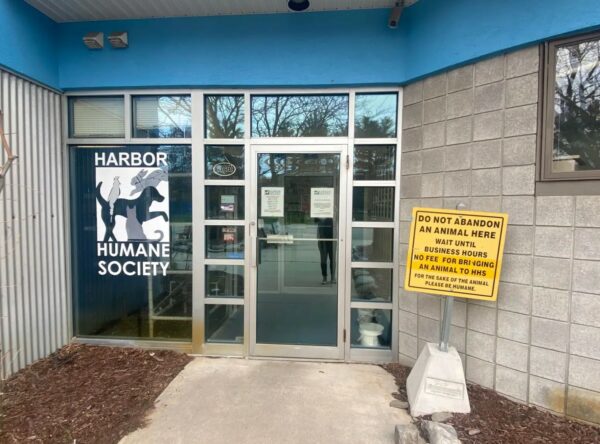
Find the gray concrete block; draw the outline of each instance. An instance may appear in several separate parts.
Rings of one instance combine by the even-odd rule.
[[[568,290],[570,286],[571,276],[571,265],[569,259],[554,258],[546,257],[534,257],[534,266],[533,285],[540,287],[544,287]]]
[[[444,199],[444,204],[443,208],[450,209],[456,209],[459,204],[465,205],[467,209],[471,207],[471,198],[469,197],[449,197]]]
[[[496,334],[496,311],[495,309],[468,303],[467,306],[467,325],[468,329],[492,335]]]
[[[415,207],[419,207],[421,202],[420,199],[400,199],[400,221],[412,221],[412,209]]]
[[[427,197],[429,198],[425,198],[421,199],[421,201],[422,207],[429,208],[444,208],[444,199],[440,197]]]
[[[476,169],[481,168],[490,168],[499,167],[501,164],[502,147],[500,138],[495,140],[491,140],[475,142],[472,145],[472,168]]]
[[[577,196],[576,202],[575,225],[579,227],[600,227],[600,196]]]
[[[446,96],[442,96],[437,98],[431,99],[425,101],[423,107],[423,122],[425,124],[438,122],[446,119]]]
[[[538,75],[537,72],[531,74],[506,80],[506,106],[507,108],[537,103],[538,99]]]
[[[450,345],[456,348],[459,353],[465,353],[466,345],[466,329],[461,327],[451,326],[449,340]]]
[[[439,321],[422,316],[418,316],[418,338],[424,341],[437,343],[439,339]],[[421,349],[421,346],[418,347]]]
[[[575,228],[574,245],[574,257],[578,259],[600,260],[600,228]]]
[[[417,198],[421,197],[421,175],[414,175],[412,176],[403,176],[401,179],[401,188],[400,192],[402,198]]]
[[[505,85],[504,81],[498,82],[476,87],[475,89],[474,112],[480,113],[503,109],[504,105]]]
[[[535,254],[538,256],[543,256],[565,258],[571,257],[573,248],[573,231],[571,227],[561,227],[537,226],[535,229]]]
[[[467,143],[468,144],[462,144],[449,146],[445,148],[445,171],[452,171],[469,169],[471,165],[471,144]]]
[[[565,390],[565,385],[557,382],[544,379],[534,376],[530,376],[529,387],[529,403],[540,406],[558,413],[564,413],[564,402],[566,393]]]
[[[498,312],[498,321],[497,336],[503,338],[519,342],[526,343],[529,341],[530,333],[530,318],[529,316],[517,313],[500,310]]]
[[[444,173],[433,173],[429,174],[425,174],[421,176],[421,194],[423,198],[430,197],[439,197],[443,196],[444,184]]]
[[[404,239],[402,239],[401,242],[398,247],[399,249],[399,253],[398,251],[399,257],[399,261],[400,265],[406,266],[407,260],[408,247],[407,243],[403,243]]]
[[[600,362],[599,360],[576,356],[571,356],[569,364],[569,385],[573,385],[582,388],[600,392]]]
[[[541,318],[533,317],[531,325],[531,344],[540,347],[542,347],[566,353],[568,345],[568,323]]]
[[[536,143],[536,135],[526,135],[522,136],[511,137],[503,139],[503,149],[502,162],[504,166],[525,165],[534,164],[536,161],[536,152],[537,148]]]
[[[533,195],[535,191],[535,165],[528,165],[526,166],[518,166],[504,167],[503,172],[502,193],[505,195]]]
[[[403,130],[402,135],[402,152],[406,152],[410,151],[419,150],[422,148],[422,139],[423,131],[421,127]]]
[[[473,118],[473,140],[478,141],[492,139],[497,139],[502,137],[503,119],[503,111],[494,111],[486,113],[476,114]]]
[[[423,100],[423,82],[421,81],[411,83],[403,88],[403,101],[405,106],[418,102]]]
[[[447,98],[446,119],[452,119],[469,115],[473,113],[473,91],[470,89],[465,90],[448,94]]]
[[[504,310],[525,314],[531,314],[532,287],[529,285],[521,285],[501,282],[499,288],[499,292],[497,302],[498,308]]]
[[[509,224],[520,225],[532,225],[534,220],[534,198],[531,196],[506,196],[502,198],[502,210],[509,214]]]
[[[575,260],[573,266],[573,290],[578,292],[591,293],[598,293],[600,288],[600,261],[591,261]]]
[[[441,96],[446,94],[446,85],[447,87],[446,72],[438,75],[429,77],[424,80],[423,85],[423,95],[424,99],[429,99]]]
[[[572,226],[574,218],[575,210],[574,204],[575,200],[573,196],[538,196],[536,200],[536,225],[563,226]]]
[[[507,231],[504,252],[506,253],[519,254],[531,254],[533,250],[534,230],[534,226],[527,226],[509,225]]]
[[[422,156],[421,151],[412,151],[414,152],[403,153],[402,156],[401,167],[401,171],[402,175],[420,174],[422,170]]]
[[[527,373],[522,372],[497,365],[496,367],[495,388],[496,391],[512,398],[522,401],[527,401],[528,379]]]
[[[530,349],[530,359],[529,372],[533,375],[559,382],[565,382],[566,374],[567,355],[568,354],[552,350],[532,346]]]
[[[445,122],[439,122],[437,123],[429,124],[423,126],[423,149],[432,148],[436,147],[443,146],[445,141]]]
[[[413,292],[409,292],[400,287],[399,294],[398,307],[402,310],[408,311],[413,313],[417,313],[417,302],[418,298],[417,293]],[[399,273],[403,280],[404,273],[404,269],[402,269]]]
[[[471,197],[471,209],[479,211],[498,212],[501,210],[501,198],[498,196],[491,197]]]
[[[505,367],[521,371],[526,372],[528,368],[528,362],[529,346],[525,344],[501,338],[498,338],[496,345],[496,363]]]
[[[465,89],[472,88],[474,83],[473,70],[473,65],[467,65],[462,67],[454,69],[448,72],[447,76],[448,78],[448,93]]]
[[[533,260],[531,256],[510,254],[505,253],[503,259],[503,264],[500,278],[502,282],[508,282],[516,284],[531,284],[532,280],[532,266]]]
[[[405,366],[410,368],[413,367],[416,362],[416,358],[413,358],[409,356],[399,353],[398,356],[398,363]]]
[[[418,300],[418,314],[421,316],[425,316],[432,319],[439,320],[441,313],[441,297],[434,295],[424,294],[420,294]]]
[[[534,287],[533,290],[532,309],[532,313],[534,316],[563,321],[568,321],[569,311],[569,302],[570,296],[568,291],[552,289],[543,287]]]
[[[539,68],[539,47],[536,45],[517,51],[508,54],[506,58],[506,77],[509,78],[515,77],[537,72]]]
[[[471,191],[471,176],[469,170],[464,171],[448,172],[444,174],[444,196],[449,197],[468,196]]]
[[[410,226],[410,222],[404,221],[400,221],[399,226],[399,231],[400,243],[407,244],[408,244],[409,240]]]
[[[529,105],[506,109],[504,112],[505,119],[504,120],[504,136],[507,137],[532,134],[536,134],[537,128],[537,104]]]
[[[423,103],[418,101],[417,103],[410,105],[404,107],[402,117],[403,124],[403,128],[406,129],[415,127],[419,126],[423,124]]]
[[[504,79],[504,74],[505,56],[500,55],[479,62],[475,64],[475,85],[481,85],[498,81]]]
[[[489,388],[493,388],[494,384],[494,364],[492,363],[469,356],[466,356],[466,367],[465,371],[467,380],[476,384]]]
[[[469,116],[459,118],[446,121],[447,128],[446,133],[446,145],[450,145],[470,142],[472,139],[472,118],[473,117]]]
[[[578,293],[574,292],[572,295],[571,306],[571,321],[575,323],[597,327],[600,327],[600,294],[594,294]]]
[[[501,174],[501,168],[492,168],[488,169],[484,169],[472,170],[472,195],[479,196],[496,196],[501,194],[502,181]]]
[[[466,321],[467,305],[469,305],[465,301],[461,301],[459,298],[455,298],[453,305],[453,310],[451,324],[455,326],[462,327],[466,327]]]
[[[495,338],[494,336],[481,333],[471,330],[467,330],[466,337],[467,335],[466,344],[466,351],[467,355],[490,362],[494,362],[495,350]]]
[[[567,409],[566,413],[571,416],[587,421],[598,424],[600,423],[600,409],[596,406],[600,405],[600,393],[571,386],[569,385],[567,395]]]
[[[417,342],[417,338],[414,336],[405,333],[399,332],[399,353],[400,353],[413,359],[415,359],[418,357]]]
[[[600,360],[600,328],[596,327],[574,324],[571,325],[570,346],[570,353],[573,355],[577,355],[587,357],[593,359]]]
[[[417,314],[402,310],[399,310],[398,314],[399,318],[398,318],[399,331],[413,335],[417,335]]]
[[[422,150],[422,173],[440,172],[444,172],[445,156],[445,148],[434,148],[436,149]]]

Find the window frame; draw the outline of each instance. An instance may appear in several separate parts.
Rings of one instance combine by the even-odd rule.
[[[600,194],[598,190],[600,178],[600,169],[583,171],[563,172],[552,172],[554,135],[554,104],[556,69],[556,50],[561,47],[593,40],[600,40],[600,31],[593,32],[545,42],[543,46],[542,61],[542,79],[540,90],[540,103],[542,115],[540,136],[539,179],[543,186],[542,191],[547,187],[552,187],[548,191],[552,194],[556,194],[556,189],[551,183],[567,185],[563,191],[591,194]],[[544,192],[539,194],[548,194]]]

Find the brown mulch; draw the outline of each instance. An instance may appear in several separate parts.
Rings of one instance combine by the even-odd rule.
[[[533,443],[600,443],[600,427],[585,424],[509,400],[493,391],[474,384],[468,384],[468,391],[471,408],[471,414],[455,414],[446,423],[450,424],[456,429],[459,439],[464,443],[487,443],[500,444]],[[407,401],[406,382],[410,369],[398,364],[386,364],[381,366],[394,376],[398,387],[398,393],[393,394],[398,400]],[[418,419],[429,420],[431,416],[425,416]]]
[[[51,355],[20,371],[3,383],[3,394],[0,398],[0,443],[32,442],[37,443],[116,443],[125,435],[143,425],[147,414],[153,407],[155,399],[191,359],[187,355],[171,351],[152,351],[139,349],[92,346],[73,344],[64,347]]]

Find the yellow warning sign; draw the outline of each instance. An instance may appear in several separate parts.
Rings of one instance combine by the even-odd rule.
[[[413,208],[405,282],[405,290],[448,296],[496,301],[508,218],[508,214],[426,208]]]

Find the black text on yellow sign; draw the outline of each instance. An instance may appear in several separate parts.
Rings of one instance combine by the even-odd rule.
[[[425,208],[413,208],[405,282],[405,290],[448,296],[496,301],[508,218],[507,214]]]

